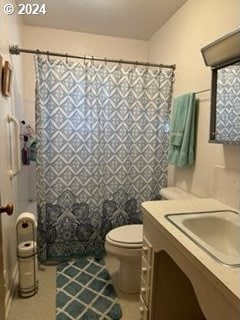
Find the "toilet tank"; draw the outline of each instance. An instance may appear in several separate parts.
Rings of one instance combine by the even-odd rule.
[[[161,200],[170,200],[187,199],[194,199],[198,198],[198,197],[183,190],[177,187],[168,187],[166,188],[162,188],[160,191]]]

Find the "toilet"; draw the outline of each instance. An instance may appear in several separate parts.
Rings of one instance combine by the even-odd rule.
[[[116,257],[119,259],[118,286],[121,291],[125,293],[138,293],[140,288],[141,254],[142,249],[143,233],[143,224],[133,224],[131,225],[126,225],[116,228],[112,230],[106,235],[105,248],[107,253]]]
[[[121,291],[125,293],[138,293],[140,288],[141,259],[142,252],[143,232],[143,224],[133,224],[131,225],[126,225],[118,227],[112,230],[106,235],[105,242],[105,248],[107,253],[114,256],[118,258],[119,262],[118,279],[118,286]],[[188,193],[181,189],[176,187],[170,187],[168,188],[162,188],[160,192],[161,198],[163,200],[192,199],[194,199],[198,197]]]

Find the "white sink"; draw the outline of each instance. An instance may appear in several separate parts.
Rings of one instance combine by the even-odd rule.
[[[227,211],[220,211],[185,213],[167,214],[165,217],[195,243],[217,261],[227,266],[234,267],[240,267],[240,218],[239,213],[231,210]]]

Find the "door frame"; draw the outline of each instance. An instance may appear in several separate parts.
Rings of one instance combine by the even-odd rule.
[[[5,320],[6,318],[6,313],[5,298],[6,292],[5,288],[4,269],[3,252],[3,248],[2,229],[2,218],[0,213],[0,318],[1,320]],[[0,195],[0,207],[1,205],[1,193]]]

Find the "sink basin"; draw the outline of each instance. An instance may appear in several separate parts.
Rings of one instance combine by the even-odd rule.
[[[234,267],[240,267],[240,218],[239,213],[231,210],[215,211],[204,212],[184,213],[168,214],[164,216],[174,225],[197,245],[217,261],[227,266]]]

